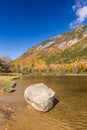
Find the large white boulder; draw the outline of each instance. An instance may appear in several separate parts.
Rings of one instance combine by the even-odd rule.
[[[37,84],[32,85],[25,89],[24,94],[25,99],[27,103],[31,104],[36,110],[45,112],[51,109],[54,105],[55,96],[55,92],[51,89],[46,86],[45,84],[41,83]]]

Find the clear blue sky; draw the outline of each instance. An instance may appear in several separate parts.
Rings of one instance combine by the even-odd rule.
[[[15,59],[31,47],[41,42],[59,34],[70,30],[70,29],[80,25],[81,24],[86,24],[87,22],[87,4],[86,0],[82,1],[84,0],[0,0],[0,56],[9,55],[10,55],[12,59]]]

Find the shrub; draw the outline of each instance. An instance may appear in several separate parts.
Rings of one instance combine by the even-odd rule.
[[[3,91],[8,92],[13,92],[14,90],[14,88],[15,82],[11,80],[7,80],[5,83],[5,87],[4,87]]]

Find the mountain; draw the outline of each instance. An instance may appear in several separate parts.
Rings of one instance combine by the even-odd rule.
[[[59,70],[59,68],[62,70],[67,71],[71,66],[72,72],[77,66],[78,70],[77,68],[78,72],[80,67],[81,70],[79,71],[82,71],[82,68],[83,70],[85,65],[85,70],[86,72],[87,50],[87,25],[83,25],[76,28],[69,32],[64,33],[60,35],[58,35],[52,38],[37,45],[31,48],[26,52],[15,60],[10,63],[10,67],[12,71],[24,71],[22,70],[31,71],[38,71],[38,70],[42,71],[47,70],[47,71],[52,70]]]

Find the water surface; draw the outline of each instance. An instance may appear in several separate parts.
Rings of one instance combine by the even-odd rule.
[[[29,76],[31,77],[26,76],[24,77],[22,77],[19,79],[17,81],[16,91],[12,94],[4,96],[1,96],[0,101],[0,103],[8,104],[16,109],[16,116],[14,122],[13,120],[10,128],[9,126],[9,130],[87,130],[87,76],[59,76]],[[46,113],[39,112],[25,102],[23,94],[26,87],[32,84],[36,84],[34,83],[44,83],[53,89],[56,93],[56,97],[59,101],[54,108],[50,111]]]

